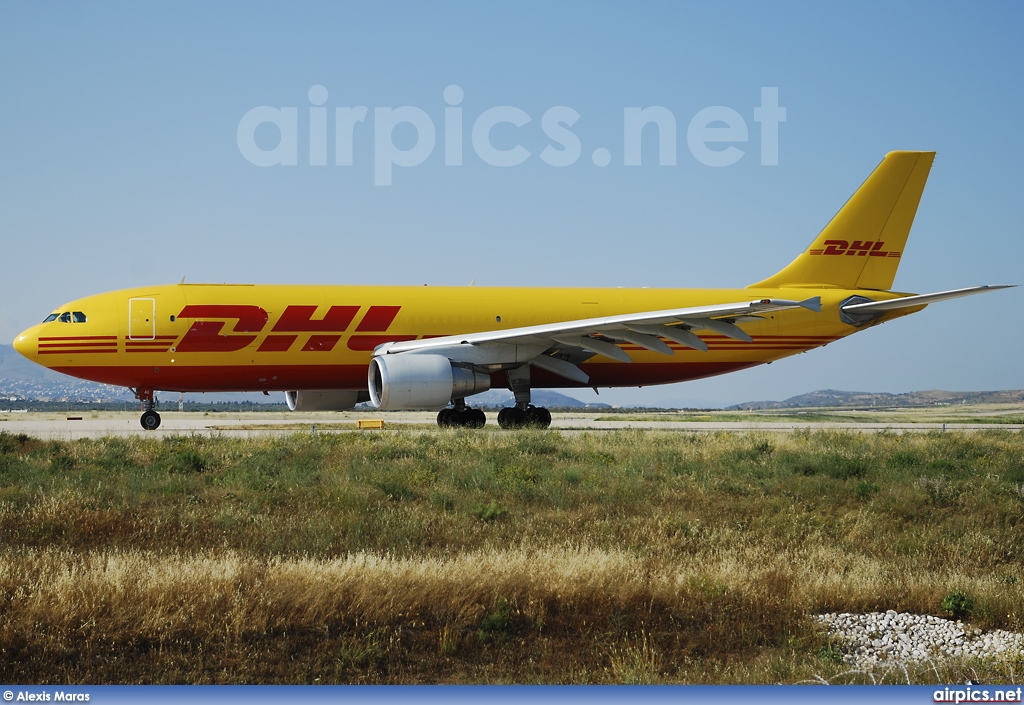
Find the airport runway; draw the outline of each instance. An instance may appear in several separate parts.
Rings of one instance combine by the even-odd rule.
[[[239,413],[161,412],[162,424],[157,431],[144,431],[139,424],[139,415],[135,412],[73,412],[62,414],[47,412],[0,412],[0,432],[29,435],[37,438],[67,440],[113,436],[141,436],[158,438],[175,435],[193,435],[243,437],[300,433],[356,431],[357,420],[384,419],[385,430],[406,429],[436,430],[434,412],[348,413],[283,413],[269,412]],[[744,432],[749,431],[790,432],[803,429],[826,429],[871,432],[886,430],[901,432],[1008,430],[1019,432],[1024,428],[1022,424],[949,423],[827,422],[774,421],[756,422],[596,420],[610,415],[606,412],[555,412],[551,429],[582,431],[628,429],[632,428],[687,432],[726,431]],[[495,414],[490,413],[487,428],[498,429]]]

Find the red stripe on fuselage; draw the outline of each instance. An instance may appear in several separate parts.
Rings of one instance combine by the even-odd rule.
[[[116,341],[117,337],[115,336],[70,336],[66,337],[48,336],[38,338],[39,341],[76,341],[99,340],[111,340]]]
[[[101,347],[116,348],[116,341],[108,342],[72,342],[50,343],[39,343],[39,349],[49,348],[54,349],[83,349]]]

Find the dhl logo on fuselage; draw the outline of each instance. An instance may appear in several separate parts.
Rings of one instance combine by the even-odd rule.
[[[851,243],[845,240],[824,240],[824,249],[810,249],[807,254],[814,255],[838,255],[884,257],[894,257],[899,258],[901,253],[897,251],[883,251],[884,241],[855,241]]]
[[[148,340],[128,340],[126,344],[128,352],[166,352],[173,347],[175,352],[237,352],[253,344],[269,323],[270,317],[266,310],[257,305],[186,305],[175,318],[196,319],[178,343],[174,343],[178,336],[161,336]],[[360,312],[361,306],[331,306],[322,318],[314,318],[318,305],[289,305],[284,311],[259,345],[256,352],[287,352],[302,334],[309,334],[300,351],[332,351]],[[355,351],[369,351],[383,342],[411,340],[417,336],[383,335],[390,327],[402,306],[370,306],[347,341],[348,348]],[[228,333],[222,332],[231,320],[236,321]]]

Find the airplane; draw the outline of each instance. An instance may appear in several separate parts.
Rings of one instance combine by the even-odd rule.
[[[977,286],[920,295],[891,291],[935,152],[891,151],[803,253],[778,273],[742,289],[647,289],[177,284],[127,289],[78,299],[62,306],[14,339],[14,347],[29,360],[74,377],[130,388],[142,404],[141,426],[149,431],[160,427],[155,392],[284,392],[289,409],[297,411],[341,411],[367,400],[378,409],[439,409],[438,426],[480,428],[487,422],[483,411],[466,405],[467,399],[492,387],[512,390],[516,405],[500,410],[497,419],[501,428],[549,427],[551,412],[531,404],[531,388],[646,386],[684,381],[745,369],[826,345],[859,331],[921,310],[931,303],[1008,287]]]

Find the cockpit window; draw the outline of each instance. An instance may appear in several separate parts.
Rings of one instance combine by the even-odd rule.
[[[48,323],[57,320],[64,323],[83,323],[87,322],[87,317],[85,313],[80,311],[70,312],[63,312],[50,314],[42,323]]]

